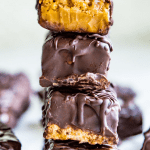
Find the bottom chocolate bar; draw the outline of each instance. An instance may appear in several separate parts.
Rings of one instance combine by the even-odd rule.
[[[117,150],[117,148],[115,147],[113,148],[106,145],[101,145],[95,144],[97,145],[91,145],[87,143],[79,143],[78,141],[68,140],[64,141],[58,140],[53,141],[51,140],[45,140],[45,150]]]
[[[4,124],[0,122],[0,150],[21,150],[21,145],[20,143],[11,130],[11,129]]]
[[[118,121],[118,114],[120,107],[116,98],[115,94],[111,88],[106,90],[92,91],[92,93],[85,91],[74,90],[62,88],[48,89],[46,96],[45,104],[43,108],[43,126],[45,127],[44,136],[45,139],[62,140],[64,141],[67,140],[79,141],[81,143],[88,143],[92,145],[97,145],[95,144],[103,145],[107,145],[112,146],[117,145],[118,141],[117,129]]]

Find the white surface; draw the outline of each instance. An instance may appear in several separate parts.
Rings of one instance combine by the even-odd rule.
[[[136,102],[140,107],[143,112],[144,122],[143,131],[147,130],[150,126],[150,121],[149,117],[150,111],[150,100],[149,96],[150,90],[149,86],[150,82],[150,35],[150,10],[149,8],[150,4],[149,0],[140,1],[141,0],[119,0],[114,2],[114,25],[111,29],[111,39],[113,43],[114,47],[114,51],[112,53],[112,57],[108,79],[112,81],[121,85],[128,85],[132,87],[137,91],[138,95]],[[41,66],[40,68],[41,61],[42,45],[47,31],[38,25],[37,20],[37,13],[35,9],[35,0],[31,1],[32,0],[14,0],[16,1],[8,0],[2,0],[0,7],[1,12],[0,16],[0,70],[2,70],[12,73],[23,71],[29,76],[31,83],[33,89],[36,90],[40,89],[39,83],[38,79],[41,73],[40,74]],[[31,96],[32,103],[30,108],[21,119],[18,125],[14,131],[22,143],[22,150],[41,150],[43,144],[42,131],[39,122],[41,115],[41,105],[38,101],[37,97]],[[123,150],[140,150],[143,142],[143,134],[135,136],[123,142],[119,149]]]

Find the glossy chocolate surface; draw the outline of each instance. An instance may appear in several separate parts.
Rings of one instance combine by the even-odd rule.
[[[29,95],[31,91],[30,84],[28,79],[25,75],[21,73],[13,75],[4,73],[0,73],[0,121],[6,124],[10,127],[15,127],[17,123],[17,121],[21,115],[28,107],[30,102],[29,97]]]
[[[8,127],[4,124],[0,122],[0,150],[21,150],[21,144],[16,137],[9,127]]]
[[[142,115],[141,111],[137,105],[135,104],[134,100],[136,95],[135,91],[134,91],[130,88],[126,87],[116,86],[115,88],[117,93],[118,101],[120,102],[121,106],[121,110],[119,114],[119,118],[118,133],[120,139],[122,140],[128,137],[142,133]]]
[[[71,81],[82,76],[86,76],[87,73],[93,73],[104,78],[107,77],[107,73],[109,69],[110,59],[110,52],[112,51],[112,47],[111,44],[108,39],[107,36],[101,36],[97,34],[89,34],[91,35],[86,34],[60,33],[56,33],[58,34],[49,35],[47,38],[45,43],[43,47],[42,60],[42,75],[40,78],[40,85],[44,87],[59,85],[59,81],[65,79],[68,81],[68,77],[70,79],[69,82],[71,85]],[[104,81],[107,82],[109,81]]]
[[[114,137],[116,140],[112,141],[113,143],[117,143],[117,135],[118,116],[118,112],[120,108],[120,107],[116,99],[116,96],[113,90],[110,88],[106,90],[92,91],[84,91],[74,90],[66,88],[55,88],[51,89],[49,88],[45,96],[45,105],[43,108],[43,126],[46,127],[48,123],[49,124],[55,124],[62,128],[66,128],[68,125],[74,128],[82,129],[84,131],[88,130],[97,134],[100,134],[107,137]]]

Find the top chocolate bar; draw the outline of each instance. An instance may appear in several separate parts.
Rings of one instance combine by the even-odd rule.
[[[39,24],[43,27],[49,30],[59,32],[69,32],[88,33],[97,33],[102,35],[106,35],[108,32],[110,27],[113,23],[112,17],[113,7],[113,2],[110,0],[37,0],[37,4],[36,7],[38,11],[39,19]]]

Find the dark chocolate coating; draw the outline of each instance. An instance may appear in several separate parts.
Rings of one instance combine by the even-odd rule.
[[[101,76],[102,76],[106,77],[109,69],[110,59],[110,52],[112,51],[112,47],[107,37],[108,36],[101,36],[97,34],[90,34],[92,35],[84,34],[83,34],[61,33],[56,33],[58,34],[53,34],[52,38],[51,35],[48,36],[46,42],[43,47],[42,60],[42,75],[40,78],[40,85],[44,87],[52,86],[56,85],[53,83],[58,83],[57,79],[61,79],[61,80],[65,79],[69,76],[71,83],[71,76],[75,76],[74,79],[77,76],[80,76],[87,73],[92,73],[96,74],[97,73]]]
[[[142,149],[140,150],[150,150],[150,128],[148,131],[144,133],[145,138]]]
[[[16,126],[17,122],[17,121],[22,114],[24,112],[25,112],[28,107],[30,102],[29,97],[29,96],[31,92],[30,84],[28,78],[22,73],[17,74],[13,75],[4,73],[0,73],[0,121],[6,124],[10,127],[12,128]]]
[[[104,145],[100,145],[96,144],[97,145],[91,145],[87,143],[80,143],[77,141],[68,140],[64,141],[57,140],[53,142],[52,140],[45,140],[45,150],[117,150],[117,148],[113,147],[115,148],[112,148],[108,146]]]
[[[119,118],[118,133],[120,139],[122,140],[128,137],[142,133],[142,115],[141,111],[138,106],[134,103],[134,99],[136,95],[136,93],[130,88],[126,87],[116,86],[115,89],[117,93],[117,96],[120,103],[121,101],[121,110],[119,114]]]
[[[4,124],[0,122],[0,150],[21,150],[21,144],[14,134],[9,127],[8,127]]]
[[[46,93],[45,102],[45,104],[43,108],[43,126],[46,127],[48,123],[57,125],[61,128],[63,129],[67,127],[68,125],[72,127],[73,128],[78,128],[83,130],[84,131],[88,130],[97,134],[100,134],[107,137],[114,137],[116,140],[112,141],[115,145],[117,142],[117,135],[118,116],[118,112],[120,108],[120,107],[116,99],[115,94],[110,88],[106,90],[92,91],[84,91],[74,90],[66,88],[66,90],[63,86],[63,88],[56,88],[50,89],[50,87]],[[103,144],[107,144],[107,141],[106,143]]]

